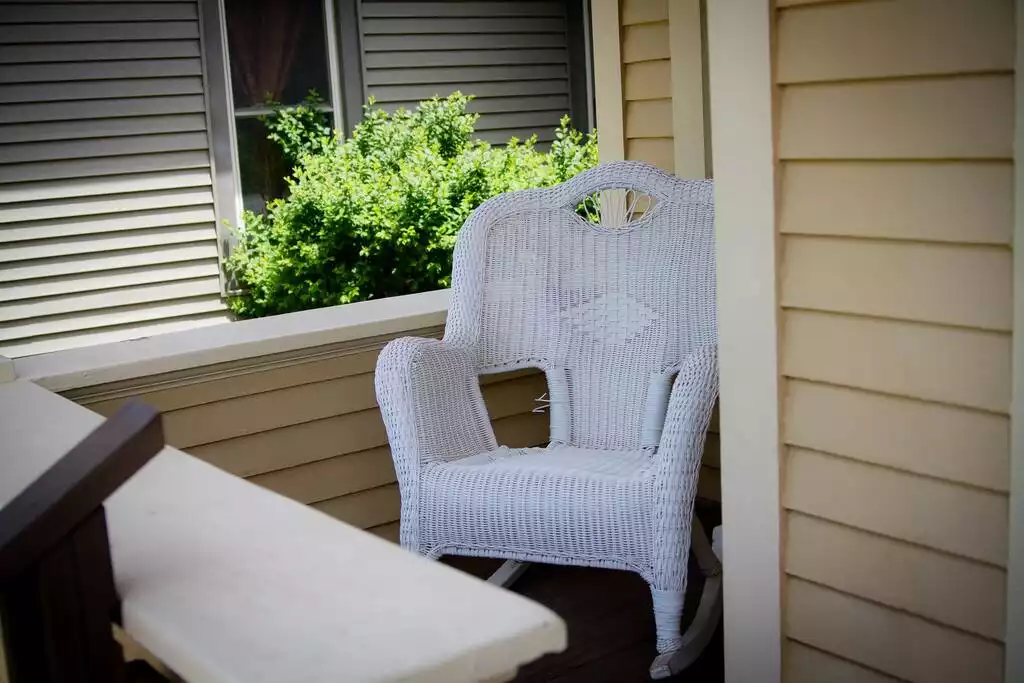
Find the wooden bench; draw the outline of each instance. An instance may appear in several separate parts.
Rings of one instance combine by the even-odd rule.
[[[521,664],[566,647],[565,624],[548,609],[450,568],[417,557],[396,546],[224,472],[172,448],[166,448],[106,501],[107,523],[122,622],[125,632],[189,683],[240,683],[406,681],[449,683],[509,679]],[[29,382],[0,383],[0,501],[10,500],[104,420],[98,415]]]

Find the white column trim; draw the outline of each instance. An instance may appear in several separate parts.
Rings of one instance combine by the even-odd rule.
[[[704,106],[704,68],[701,0],[668,0],[670,46],[672,113],[675,176],[690,179],[701,179],[710,175],[706,166]]]
[[[1009,551],[1007,585],[1007,618],[1005,644],[1005,681],[1024,681],[1024,174],[1020,166],[1020,160],[1024,154],[1024,49],[1024,0],[1016,0],[1016,25],[1015,101],[1016,105],[1014,158],[1013,301],[1012,385],[1011,421]]]
[[[343,88],[339,57],[339,42],[337,32],[337,19],[333,0],[323,0],[323,13],[327,54],[330,95],[330,100],[332,108],[332,128],[343,133],[346,129],[346,124],[342,93]]]
[[[770,2],[763,0],[715,0],[707,3],[707,21],[713,161],[715,180],[717,282],[721,388],[721,461],[723,514],[725,682],[730,683],[778,683],[781,679],[782,639],[781,459],[779,399],[777,266],[775,208],[775,158],[773,138],[773,99]]]
[[[236,242],[236,236],[231,226],[242,226],[243,204],[238,163],[237,141],[232,93],[225,10],[222,0],[198,0],[205,109],[218,243],[218,251],[221,262],[220,270],[222,293],[229,294],[238,289],[223,266]]]
[[[600,161],[605,162],[625,159],[624,109],[620,36],[621,32],[618,0],[592,0],[591,7],[593,50],[594,90]]]

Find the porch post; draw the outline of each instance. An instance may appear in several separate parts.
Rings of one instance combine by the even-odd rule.
[[[778,324],[772,64],[771,41],[772,10],[768,0],[717,0],[707,3],[707,19],[712,147],[715,181],[716,243],[721,404],[720,411],[723,535],[725,681],[729,683],[778,683],[782,672],[782,602]]]
[[[707,142],[708,127],[705,118],[705,107],[707,94],[705,86],[705,41],[703,24],[706,11],[703,0],[669,0],[668,7],[669,15],[672,112],[675,175],[684,178],[705,178],[711,176],[709,153]]]
[[[591,0],[592,33],[596,110],[596,126],[598,133],[600,162],[621,160],[625,158],[625,135],[624,128],[621,48],[620,43],[621,30],[618,0]]]

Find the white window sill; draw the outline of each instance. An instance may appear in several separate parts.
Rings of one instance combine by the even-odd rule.
[[[444,324],[449,302],[449,289],[286,314],[131,340],[25,357],[13,361],[16,378],[32,381],[55,392],[156,374],[298,350],[306,348],[410,331]]]

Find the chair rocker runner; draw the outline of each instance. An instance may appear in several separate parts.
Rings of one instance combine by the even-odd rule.
[[[401,544],[432,559],[448,553],[509,559],[493,580],[506,586],[524,569],[519,563],[538,562],[622,569],[639,573],[651,586],[659,655],[650,670],[657,679],[684,669],[702,652],[721,616],[720,563],[693,513],[705,435],[718,389],[712,182],[684,181],[640,162],[614,162],[596,167],[557,187],[509,193],[489,200],[474,211],[459,234],[454,259],[452,299],[443,341],[409,338],[394,340],[381,352],[376,371],[376,391],[392,449],[401,493]],[[550,444],[542,448],[510,448],[497,444],[481,394],[478,375],[537,367],[547,375],[550,421]],[[694,621],[684,635],[680,626],[691,547],[705,576],[703,595]],[[605,209],[596,223],[585,208],[600,200]]]

